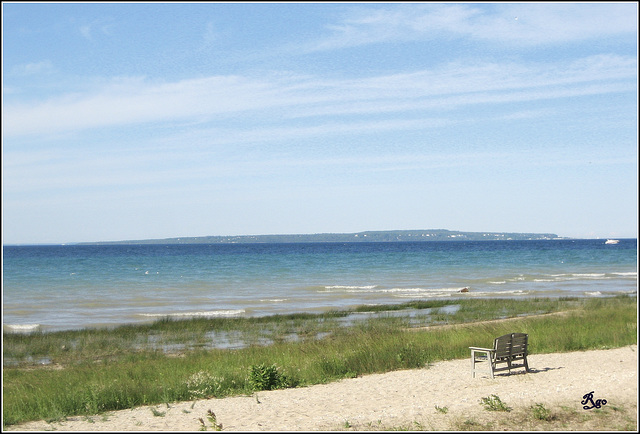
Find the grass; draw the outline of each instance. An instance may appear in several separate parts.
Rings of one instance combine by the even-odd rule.
[[[494,394],[487,397],[481,398],[481,402],[485,409],[489,411],[500,411],[509,412],[513,409],[505,404],[497,395]]]
[[[468,346],[490,345],[495,337],[515,330],[529,333],[531,354],[617,347],[637,343],[636,297],[621,297],[590,299],[566,298],[562,299],[496,300],[467,299],[394,305],[393,309],[437,309],[454,303],[460,307],[453,313],[432,315],[421,324],[461,324],[455,327],[429,327],[416,331],[408,316],[375,316],[345,325],[339,321],[355,311],[348,311],[253,318],[166,320],[144,325],[128,325],[111,329],[91,329],[23,335],[3,334],[3,372],[3,426],[34,420],[60,420],[72,416],[92,415],[144,405],[157,405],[200,398],[251,395],[257,390],[318,384],[365,374],[428,366],[430,362],[468,357]],[[209,341],[223,332],[235,336],[244,346],[238,349],[214,348]],[[497,318],[519,318],[512,321],[493,321],[471,325],[466,323]],[[568,311],[565,315],[521,316],[522,315]],[[296,337],[292,341],[281,337],[292,335]],[[266,338],[272,344],[262,345]]]
[[[214,412],[210,409],[209,409],[207,413],[207,419],[209,422],[212,428],[216,431],[221,431],[223,428],[222,424],[217,423],[217,418]],[[203,418],[198,418],[201,423],[201,428],[202,432],[207,430],[207,425],[204,420]]]
[[[376,424],[369,423],[361,424],[352,423],[336,428],[338,430],[363,431],[486,431],[492,432],[503,431],[576,431],[580,432],[603,431],[630,431],[635,432],[637,424],[633,413],[621,407],[603,408],[596,412],[581,412],[576,410],[574,405],[570,404],[565,406],[560,405],[549,409],[539,403],[529,407],[515,407],[510,412],[500,411],[484,415],[448,416],[438,421],[427,419],[399,425],[387,426],[380,421]],[[443,414],[448,413],[436,405],[436,410]]]
[[[554,417],[549,409],[548,409],[541,403],[537,403],[531,407],[532,414],[535,419],[545,421],[550,421],[554,419]]]
[[[448,407],[440,407],[436,405],[435,404],[435,409],[439,412],[443,414],[446,414],[448,411]]]
[[[632,414],[621,408],[616,410],[610,409],[599,412],[579,412],[569,406],[560,406],[548,409],[541,404],[537,404],[531,407],[516,408],[507,413],[501,412],[494,414],[488,419],[477,419],[473,418],[453,420],[450,429],[460,431],[577,431],[581,432],[600,431],[636,431],[636,422]]]

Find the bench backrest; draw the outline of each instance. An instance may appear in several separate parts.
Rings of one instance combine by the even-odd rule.
[[[523,355],[527,356],[528,335],[523,333],[513,333],[501,336],[495,339],[494,342],[495,357],[498,358],[510,357]]]

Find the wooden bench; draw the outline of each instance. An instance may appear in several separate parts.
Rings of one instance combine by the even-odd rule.
[[[494,373],[506,370],[523,367],[530,373],[527,360],[528,344],[528,335],[523,333],[511,333],[499,337],[494,340],[494,345],[492,349],[475,347],[469,347],[471,351],[472,373],[472,377],[475,378],[476,371],[488,372],[493,379]],[[486,366],[487,369],[478,369],[477,364],[482,366]],[[513,364],[518,361],[523,363]],[[507,365],[501,367],[498,365]]]

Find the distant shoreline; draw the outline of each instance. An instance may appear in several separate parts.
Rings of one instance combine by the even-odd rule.
[[[260,235],[217,236],[179,237],[157,239],[86,242],[74,243],[76,245],[138,244],[227,244],[250,243],[296,243],[363,242],[403,242],[455,241],[516,240],[539,240],[568,239],[552,233],[486,232],[477,232],[455,231],[440,229],[426,229],[421,230],[366,231],[355,233],[286,234]]]

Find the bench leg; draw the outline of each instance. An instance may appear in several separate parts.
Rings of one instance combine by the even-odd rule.
[[[481,353],[486,353],[486,363],[488,366],[488,372],[491,378],[494,379],[494,363],[490,354],[486,352],[482,351]],[[476,365],[478,362],[476,358],[476,351],[471,350],[471,358],[472,378],[475,378],[476,374]],[[484,361],[480,362],[480,363],[484,364]]]
[[[472,350],[471,357],[471,366],[472,378],[475,378],[475,356]]]

